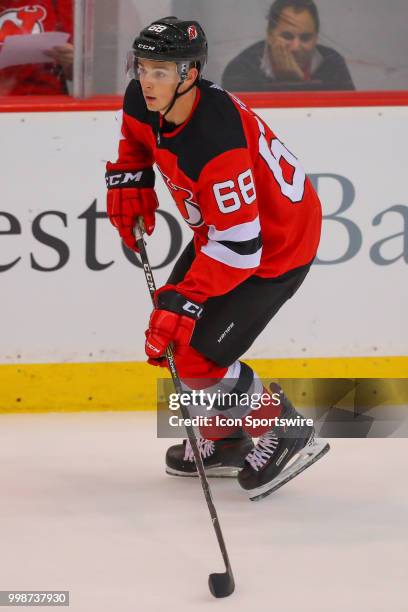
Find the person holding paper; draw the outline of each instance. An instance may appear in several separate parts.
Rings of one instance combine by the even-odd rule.
[[[72,80],[73,53],[72,36],[73,0],[36,0],[32,2],[25,0],[0,0],[0,95],[42,95],[67,94],[67,80]],[[50,59],[41,63],[30,63],[24,59],[19,65],[7,65],[5,52],[2,60],[2,52],[6,51],[6,41],[15,36],[41,34],[47,32],[64,32],[68,34],[67,43],[45,50],[43,55]],[[17,41],[12,40],[14,48]]]

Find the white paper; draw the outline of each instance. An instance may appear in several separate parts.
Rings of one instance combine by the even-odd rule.
[[[63,45],[67,42],[70,34],[63,32],[45,32],[45,33],[22,35],[15,35],[6,37],[0,51],[0,69],[6,67],[26,64],[52,62],[52,58],[48,57],[44,52],[52,49],[53,47]]]

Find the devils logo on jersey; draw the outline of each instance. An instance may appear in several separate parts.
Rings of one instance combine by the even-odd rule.
[[[43,32],[44,30],[42,23],[46,18],[47,14],[45,8],[39,5],[28,5],[26,6],[14,9],[10,9],[0,13],[0,43],[4,42],[4,39],[8,36],[26,34],[34,34]]]
[[[200,207],[192,200],[193,194],[191,190],[175,185],[164,173],[158,166],[158,168],[181,214],[190,227],[200,227],[204,222],[202,218]]]

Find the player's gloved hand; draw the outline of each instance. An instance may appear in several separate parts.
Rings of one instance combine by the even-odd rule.
[[[188,299],[177,291],[177,286],[173,285],[166,285],[156,291],[154,296],[155,308],[152,312],[149,323],[149,328],[146,332],[145,352],[149,358],[148,362],[153,365],[165,365],[165,352],[168,345],[173,342],[176,353],[181,350],[183,346],[189,345],[197,319],[201,317],[203,310],[202,305]]]
[[[155,211],[159,205],[154,189],[155,175],[152,167],[137,170],[130,164],[124,164],[107,162],[105,178],[108,190],[107,197],[107,213],[112,224],[117,228],[124,243],[131,249],[138,252],[136,241],[133,234],[133,230],[138,217],[143,217],[145,231],[149,235],[153,232],[155,225]]]

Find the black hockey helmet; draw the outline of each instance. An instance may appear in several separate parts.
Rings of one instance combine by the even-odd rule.
[[[132,50],[134,59],[143,58],[152,60],[176,62],[178,71],[182,82],[186,77],[189,69],[193,64],[198,70],[200,77],[208,56],[208,45],[205,33],[199,23],[195,21],[185,21],[172,16],[160,19],[143,29],[133,43]]]

